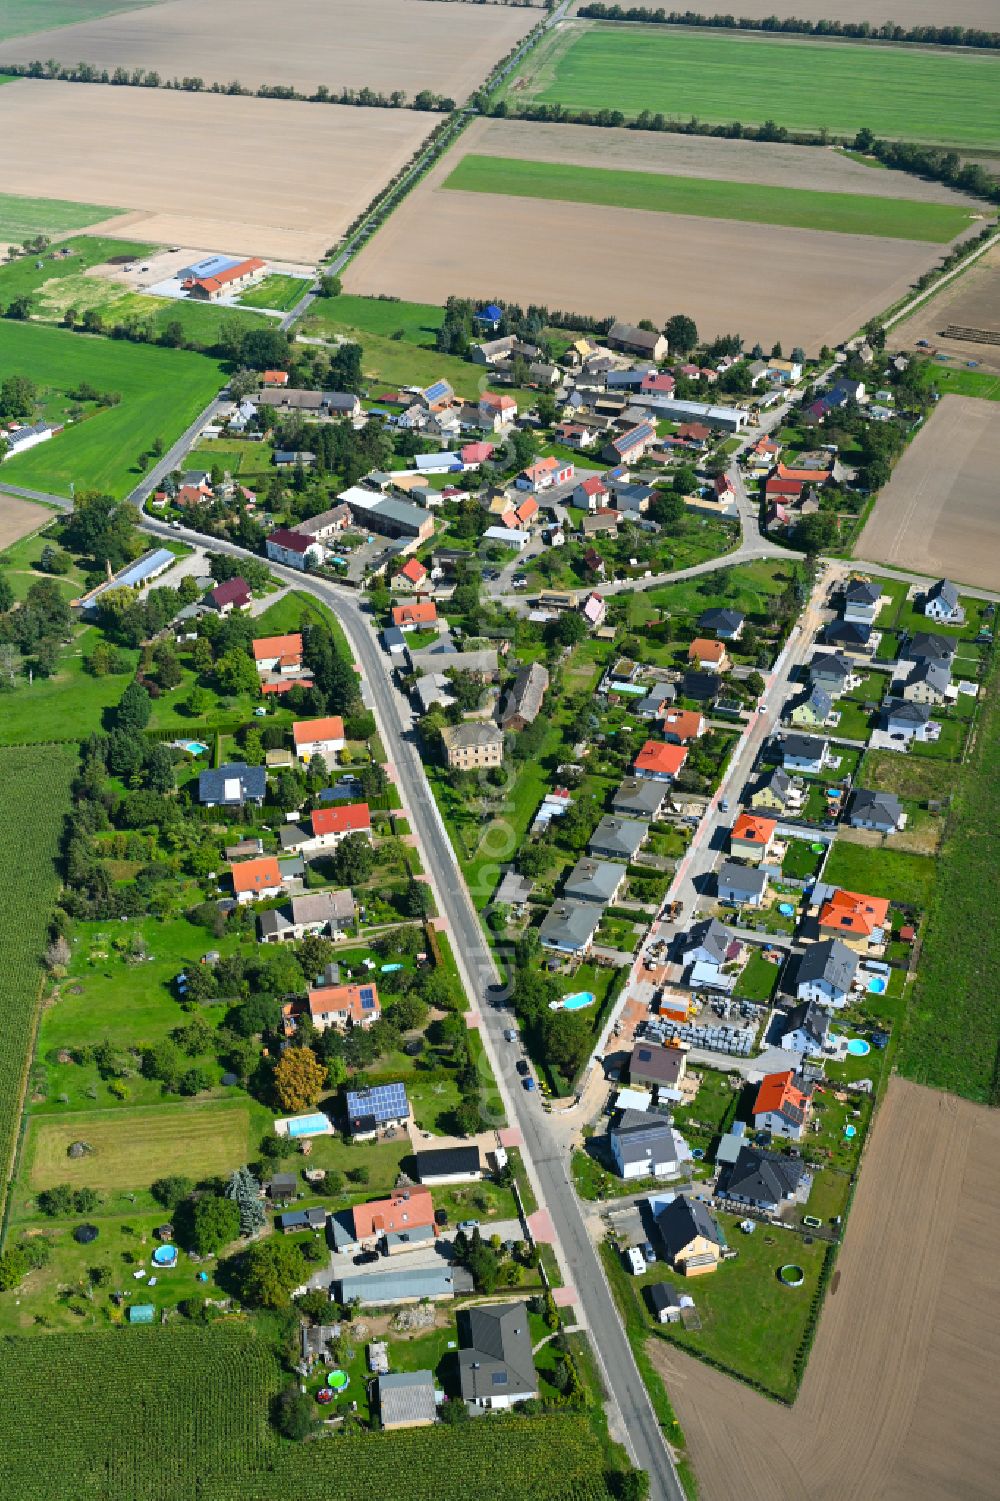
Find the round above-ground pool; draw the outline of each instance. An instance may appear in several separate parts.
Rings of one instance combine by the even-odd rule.
[[[347,1373],[338,1368],[328,1372],[328,1383],[330,1388],[335,1393],[340,1393],[347,1389],[350,1379]]]
[[[863,1057],[869,1054],[871,1050],[870,1045],[867,1040],[860,1038],[853,1038],[848,1041],[847,1047],[847,1051],[850,1055],[858,1057]]]
[[[171,1244],[164,1244],[156,1248],[152,1254],[152,1260],[157,1267],[171,1267],[176,1264],[178,1257],[177,1247]]]
[[[876,994],[881,994],[885,992],[887,988],[887,982],[882,976],[869,976],[866,988],[869,993]]]
[[[844,1127],[844,1137],[849,1140],[854,1138],[856,1134],[856,1127],[852,1124],[846,1124]]]
[[[793,916],[795,909],[793,904],[786,902],[782,902],[778,904],[778,910],[781,915],[786,916]]]
[[[802,1267],[796,1264],[787,1264],[778,1269],[778,1278],[785,1286],[793,1288],[801,1286],[804,1280],[804,1273]]]

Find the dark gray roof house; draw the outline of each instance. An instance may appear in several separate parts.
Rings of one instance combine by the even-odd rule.
[[[828,741],[819,737],[793,733],[788,733],[781,739],[780,746],[784,767],[788,769],[820,770],[825,761],[828,749]]]
[[[677,1165],[678,1155],[677,1143],[668,1117],[627,1108],[610,1127],[608,1137],[616,1164],[624,1177],[636,1176],[635,1169],[646,1169],[650,1176],[664,1176],[672,1172]]]
[[[716,918],[709,918],[694,924],[689,930],[683,942],[683,955],[685,964],[701,960],[720,965],[724,962],[729,943],[729,939],[723,926]]]
[[[626,873],[622,864],[599,860],[584,856],[577,863],[564,882],[564,896],[571,901],[580,901],[599,904],[603,906],[614,902],[625,880]]]
[[[741,904],[758,905],[766,892],[769,878],[764,870],[755,866],[745,866],[733,861],[724,861],[716,875],[719,901]]]
[[[649,833],[649,825],[641,820],[604,815],[594,832],[588,844],[588,851],[591,855],[613,860],[630,862],[638,852]]]
[[[656,1214],[656,1223],[669,1260],[674,1261],[692,1241],[701,1236],[721,1247],[726,1244],[721,1230],[707,1206],[700,1200],[687,1195],[679,1195]]]
[[[747,1145],[742,1148],[734,1163],[720,1175],[719,1194],[762,1210],[773,1211],[786,1201],[794,1198],[807,1174],[807,1169],[801,1161]]]
[[[917,735],[926,725],[932,717],[932,705],[897,699],[888,699],[883,706],[882,715],[884,727],[891,732],[899,732],[909,735]]]
[[[742,631],[745,618],[741,612],[725,608],[710,608],[703,612],[699,620],[699,629],[713,633],[717,639],[729,641],[738,639]]]
[[[924,686],[940,699],[944,698],[951,682],[951,668],[949,663],[944,661],[924,661],[916,664],[908,676],[903,690],[904,694]]]
[[[418,1181],[422,1184],[435,1184],[479,1180],[482,1175],[479,1146],[473,1145],[440,1148],[417,1152],[415,1156]]]
[[[632,1084],[647,1084],[667,1088],[675,1088],[684,1073],[686,1056],[683,1049],[640,1040],[634,1045],[629,1062],[629,1077]]]
[[[668,705],[673,704],[676,698],[676,687],[673,683],[657,682],[652,685],[644,698],[640,700],[636,706],[636,712],[646,718],[654,718]]]
[[[527,1305],[522,1302],[489,1306],[476,1306],[459,1311],[457,1318],[459,1345],[458,1360],[461,1395],[465,1401],[484,1407],[504,1407],[537,1395],[538,1383],[533,1358]]]
[[[858,955],[840,939],[825,939],[808,945],[799,960],[796,981],[800,998],[806,998],[803,992],[817,992],[828,998],[847,996],[856,973],[859,961]]]
[[[816,654],[810,662],[808,669],[811,681],[825,688],[827,692],[841,692],[846,685],[854,670],[851,663],[837,652]]]
[[[872,829],[882,833],[892,833],[898,829],[903,812],[902,804],[893,793],[858,788],[854,793],[848,811],[847,822],[854,827]]]
[[[681,683],[681,692],[683,697],[702,703],[714,701],[720,693],[719,675],[712,672],[689,671],[684,673]]]
[[[881,597],[881,586],[872,582],[861,579],[851,579],[845,587],[844,592],[844,601],[846,606],[871,610],[876,608]]]
[[[657,817],[670,793],[666,786],[651,779],[628,776],[622,782],[612,798],[612,809],[617,816],[635,816],[652,819]]]
[[[199,802],[204,806],[243,806],[246,802],[262,803],[266,790],[266,769],[261,766],[251,766],[235,763],[229,763],[219,767],[203,771],[199,777]]]
[[[961,613],[958,588],[950,580],[942,578],[935,582],[926,593],[923,606],[925,614],[934,618],[944,620],[956,619]]]
[[[872,628],[868,623],[839,619],[835,619],[827,624],[821,633],[820,639],[826,644],[843,647],[848,650],[867,652],[871,647]]]
[[[500,724],[505,729],[521,729],[533,723],[539,712],[549,683],[549,673],[541,663],[534,662],[520,670],[515,677],[506,696],[500,718]]]
[[[826,1042],[829,1026],[829,1013],[814,1001],[804,1001],[792,1008],[785,1019],[785,1030],[782,1034],[781,1045],[788,1049],[793,1049],[799,1040],[806,1044],[806,1051],[821,1053]]]
[[[933,632],[915,632],[903,647],[900,653],[901,658],[915,663],[936,662],[951,663],[956,651],[956,644],[952,639]]]

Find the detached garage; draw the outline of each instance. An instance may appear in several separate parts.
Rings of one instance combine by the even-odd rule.
[[[417,1176],[420,1183],[426,1186],[439,1186],[481,1180],[483,1175],[480,1160],[479,1148],[475,1145],[424,1151],[416,1153]]]

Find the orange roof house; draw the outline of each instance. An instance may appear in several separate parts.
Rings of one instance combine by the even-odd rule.
[[[522,526],[530,522],[539,512],[539,506],[537,501],[533,497],[529,497],[517,508],[516,515],[518,524]]]
[[[183,281],[182,288],[191,295],[213,299],[223,294],[229,286],[238,286],[265,269],[265,261],[252,257],[220,270],[213,275],[204,278],[190,277]]]
[[[255,896],[270,895],[280,891],[282,887],[282,876],[276,857],[266,856],[230,865],[234,892],[240,902],[252,900]]]
[[[288,372],[279,370],[265,370],[262,374],[262,384],[265,388],[286,387],[290,378]]]
[[[688,752],[687,746],[677,745],[647,739],[634,763],[634,769],[637,775],[658,780],[671,780],[679,773],[686,761]]]
[[[259,670],[265,670],[265,665],[283,665],[287,668],[293,662],[301,663],[303,644],[301,633],[292,633],[286,635],[254,639],[253,644],[253,654]]]
[[[688,650],[688,659],[708,671],[722,672],[730,665],[724,642],[702,638],[695,638],[691,643]]]
[[[802,483],[823,486],[832,476],[832,468],[827,470],[807,468],[803,469],[787,466],[779,462],[776,467],[774,473],[778,479],[789,481],[797,481]]]
[[[757,1129],[768,1129],[774,1135],[797,1139],[803,1135],[811,1102],[810,1094],[800,1087],[801,1081],[791,1069],[764,1076],[760,1085],[753,1109],[754,1124]]]
[[[418,587],[427,579],[428,571],[424,564],[415,558],[410,558],[407,562],[397,573],[396,579],[403,579],[413,587]]]
[[[849,944],[880,943],[887,923],[890,903],[885,899],[838,889],[821,906],[819,916],[819,928],[822,937],[838,937]]]
[[[309,990],[307,997],[310,1015],[318,1030],[325,1030],[331,1026],[341,1030],[357,1026],[364,1028],[371,1026],[382,1015],[377,987],[374,983],[363,982],[359,984],[349,984],[317,987]]]
[[[394,626],[399,627],[429,625],[436,623],[438,619],[436,605],[432,600],[410,602],[392,608],[392,618]]]
[[[345,730],[343,718],[338,715],[293,722],[292,730],[293,740],[297,756],[301,758],[317,754],[325,755],[332,751],[343,750],[345,743]]]
[[[355,1237],[358,1242],[376,1238],[387,1233],[397,1233],[434,1225],[434,1212],[431,1191],[421,1185],[406,1189],[397,1189],[386,1199],[355,1205],[353,1211]]]
[[[669,709],[661,718],[661,727],[665,740],[682,744],[699,737],[705,732],[705,718],[697,711]]]
[[[316,837],[334,842],[352,833],[371,834],[371,823],[370,810],[367,802],[334,807],[327,807],[315,810],[311,814],[311,822],[313,833]]]
[[[770,850],[777,826],[776,819],[744,813],[737,818],[733,826],[730,837],[731,852],[754,862],[766,857]]]

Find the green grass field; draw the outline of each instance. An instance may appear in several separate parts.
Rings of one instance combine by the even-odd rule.
[[[692,216],[718,218],[836,232],[946,243],[968,226],[970,213],[962,207],[897,199],[674,176],[653,172],[627,171],[469,154],[461,160],[442,186],[454,190],[574,202]]]
[[[314,306],[314,315],[321,319],[327,310],[339,321],[362,330],[388,338],[400,332],[405,341],[433,350],[435,334],[444,321],[444,308],[438,305],[417,303],[385,298],[375,298],[349,294],[342,294],[335,299],[320,300]]]
[[[17,1132],[24,1073],[33,1044],[34,1020],[41,976],[40,961],[45,946],[47,925],[59,885],[54,863],[65,813],[69,805],[69,787],[77,765],[75,746],[0,750],[0,846],[6,871],[18,874],[5,882],[0,940],[0,971],[3,975],[4,1004],[0,1009],[0,1206],[5,1195],[12,1149]]]
[[[0,369],[29,377],[36,383],[47,415],[55,417],[66,404],[67,394],[85,380],[101,391],[120,391],[122,399],[118,406],[100,410],[25,454],[6,460],[3,477],[11,484],[66,496],[74,482],[78,490],[101,489],[119,497],[129,493],[141,476],[137,458],[159,437],[169,446],[224,384],[223,366],[203,355],[109,340],[6,319],[0,325]]]
[[[929,857],[909,852],[851,843],[842,839],[836,841],[824,869],[823,882],[864,894],[889,898],[925,910],[934,887],[935,863]]]
[[[776,123],[794,129],[852,134],[865,125],[878,135],[967,146],[994,144],[1000,134],[1000,58],[942,50],[733,37],[718,31],[692,33],[659,27],[604,27],[597,25],[565,32],[565,48],[554,47],[541,71],[515,99],[528,98],[573,109],[618,108],[631,117],[645,109],[683,120],[693,116],[708,122]]]
[[[996,1059],[1000,1042],[1000,992],[993,980],[1000,960],[1000,927],[987,916],[1000,854],[997,831],[1000,814],[1000,673],[995,666],[988,683],[987,699],[969,763],[959,770],[950,768],[949,791],[955,796],[943,848],[936,864],[938,879],[916,980],[897,1059],[899,1071],[918,1082],[996,1106],[1000,1101]]]
[[[158,1177],[172,1173],[182,1161],[186,1173],[196,1180],[212,1176],[224,1176],[246,1161],[251,1152],[249,1107],[246,1099],[236,1102],[179,1102],[141,1109],[33,1120],[29,1131],[25,1159],[30,1187],[41,1189],[66,1182],[99,1190],[146,1187]],[[68,1147],[83,1136],[93,1148],[93,1156],[70,1161],[67,1156]]]
[[[29,34],[42,30],[97,19],[103,16],[140,9],[159,2],[159,0],[4,0],[0,10],[0,40]]]
[[[309,278],[278,274],[271,274],[242,295],[239,299],[240,306],[286,312],[294,308],[308,290],[311,283]]]
[[[120,208],[54,199],[37,198],[6,194],[0,194],[0,239],[16,242],[37,234],[58,235],[110,218],[125,211]],[[0,83],[12,81],[0,77]]]
[[[951,394],[978,398],[987,400],[1000,401],[1000,376],[987,372],[935,364],[933,372],[934,382],[941,394]]]

